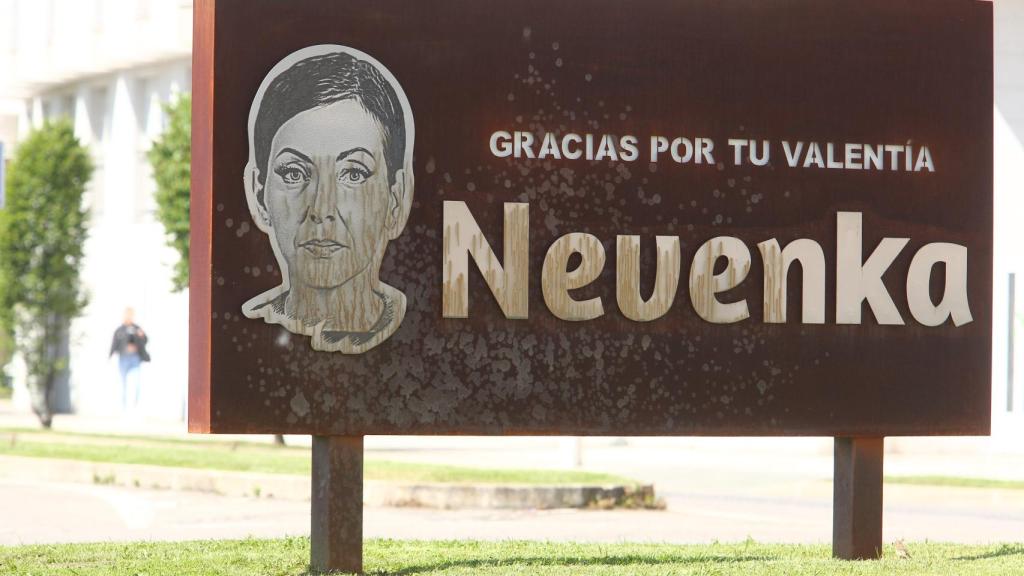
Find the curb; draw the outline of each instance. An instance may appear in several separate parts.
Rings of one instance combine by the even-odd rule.
[[[653,486],[605,486],[583,485],[548,486],[480,484],[409,484],[375,481],[367,481],[364,485],[364,501],[367,505],[381,507],[418,507],[443,509],[513,509],[606,508],[625,507],[634,508],[655,507],[654,491]]]
[[[230,496],[305,501],[310,500],[311,480],[306,476],[181,468],[134,464],[104,463],[70,460],[0,455],[0,478],[22,481],[65,482],[132,487],[148,489],[204,492]],[[364,504],[373,507],[419,507],[441,509],[545,509],[574,508],[655,507],[654,486],[537,485],[410,483],[368,480],[364,484]]]

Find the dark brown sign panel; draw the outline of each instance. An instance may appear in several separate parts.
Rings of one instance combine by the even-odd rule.
[[[190,429],[205,432],[282,432],[320,435],[423,434],[790,435],[873,436],[989,433],[992,236],[992,4],[970,0],[888,1],[487,1],[209,0],[197,3],[194,93]]]

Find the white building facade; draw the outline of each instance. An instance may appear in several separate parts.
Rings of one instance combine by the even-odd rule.
[[[153,362],[144,366],[142,412],[153,417],[181,418],[184,411],[187,374],[187,297],[171,292],[171,268],[178,255],[166,246],[163,229],[154,218],[154,186],[145,155],[153,139],[163,131],[165,119],[160,106],[190,89],[192,0],[0,0],[0,139],[8,146],[46,119],[65,115],[73,120],[77,135],[91,148],[97,166],[87,201],[93,213],[83,279],[92,300],[84,315],[74,323],[71,343],[71,405],[77,412],[116,413],[119,406],[116,367],[107,358],[109,339],[127,305],[137,309],[137,322],[150,333]],[[998,441],[1010,449],[1024,450],[1024,224],[1024,32],[1024,0],[995,0],[995,241],[993,387],[993,429]],[[1016,278],[1015,308],[1011,308],[1010,275]],[[28,403],[23,392],[19,402]]]
[[[995,443],[1008,450],[1024,453],[1024,0],[994,0],[995,64],[994,173],[995,180],[993,326],[993,435]],[[1012,298],[1010,291],[1011,279],[1016,289]]]
[[[177,253],[168,247],[163,227],[155,218],[154,184],[146,153],[166,124],[163,106],[191,88],[192,1],[188,0],[0,0],[0,100],[0,138],[10,153],[18,140],[47,120],[65,117],[73,123],[76,135],[91,150],[96,168],[85,199],[91,213],[82,278],[90,303],[82,316],[74,321],[70,337],[70,379],[68,392],[58,395],[58,408],[100,415],[121,413],[121,392],[116,360],[108,357],[111,338],[127,306],[136,309],[136,321],[149,333],[152,362],[143,366],[139,415],[171,419],[183,419],[187,389],[187,293],[173,293],[170,278]],[[29,400],[15,365],[16,403],[27,407]]]

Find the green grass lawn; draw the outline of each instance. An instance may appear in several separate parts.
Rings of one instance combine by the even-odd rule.
[[[191,440],[187,439],[53,432],[30,429],[0,429],[0,455],[10,455],[66,459],[107,463],[124,463],[220,470],[306,475],[310,474],[311,464],[310,449],[303,447],[276,447],[255,442],[229,442],[203,439]],[[484,469],[376,460],[370,459],[365,462],[366,479],[414,482],[537,484],[637,484],[634,480],[614,475],[579,471]],[[885,483],[916,485],[979,488],[1024,489],[1024,481],[938,476],[886,476]]]
[[[370,540],[365,543],[365,573],[380,576],[479,575],[486,576],[527,575],[531,576],[578,575],[652,576],[657,575],[734,576],[854,576],[1008,576],[1024,574],[1024,544],[976,546],[910,542],[911,560],[899,560],[889,548],[884,560],[852,562],[832,560],[828,545],[771,545],[752,542],[704,545],[575,544],[571,543]],[[174,543],[100,544],[0,547],[0,573],[13,575],[82,576],[114,575],[177,576],[295,576],[307,574],[309,543],[305,538],[273,540],[217,541]]]
[[[978,488],[1024,489],[1024,480],[1008,480],[962,477],[938,476],[885,476],[885,482],[891,484],[938,486]]]
[[[108,463],[141,464],[202,469],[308,475],[311,469],[311,449],[300,447],[275,447],[265,444],[178,440],[86,434],[77,434],[23,430],[13,431],[0,431],[0,455],[52,458]],[[528,470],[475,468],[367,459],[364,474],[367,480],[414,482],[531,484],[559,485],[572,484],[616,484],[635,485],[636,481],[614,475],[570,470]]]

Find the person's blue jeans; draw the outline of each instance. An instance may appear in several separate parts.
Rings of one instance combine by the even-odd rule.
[[[125,353],[119,355],[119,366],[122,384],[122,406],[125,411],[129,408],[129,401],[131,402],[130,406],[134,409],[138,404],[141,384],[140,377],[140,373],[141,359],[137,353]]]

